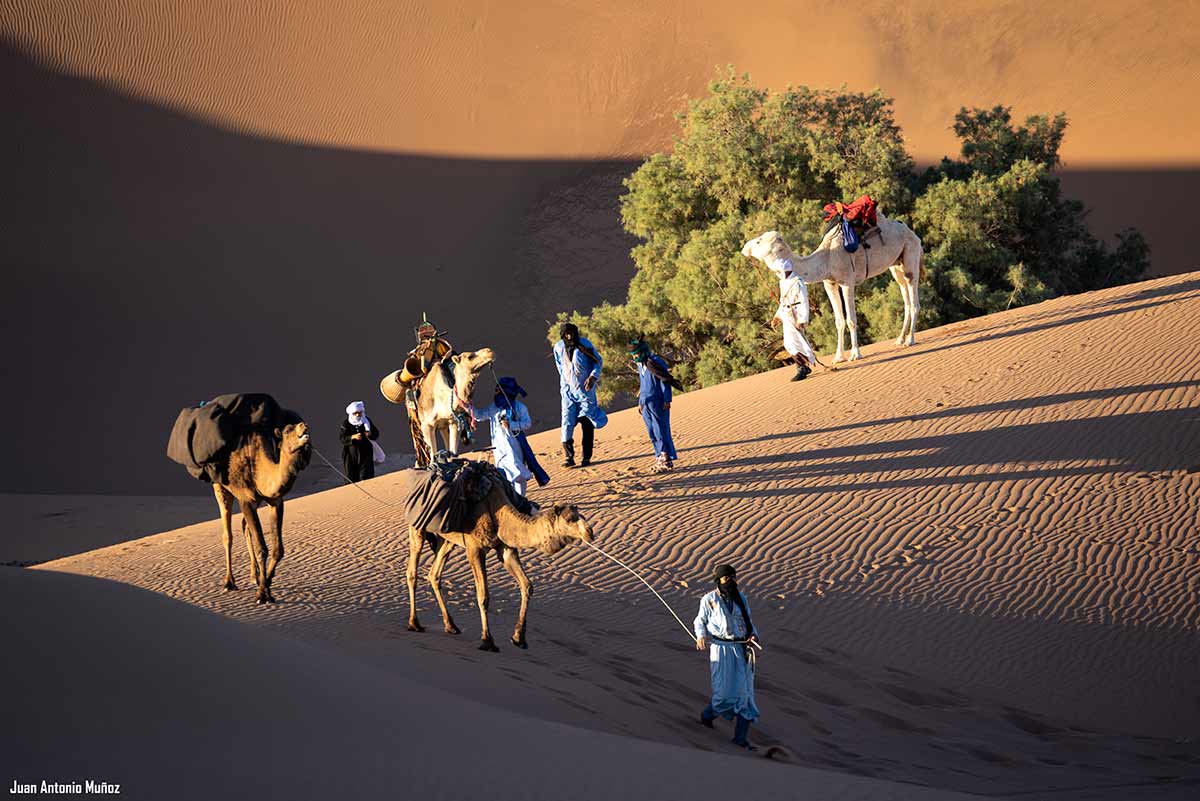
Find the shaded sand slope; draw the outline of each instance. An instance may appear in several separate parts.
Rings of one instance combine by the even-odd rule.
[[[310,421],[317,444],[337,462],[340,449],[336,434],[348,401],[365,399],[387,453],[412,452],[405,412],[379,395],[379,379],[402,365],[423,311],[462,349],[494,347],[502,373],[520,376],[535,415],[547,424],[558,419],[557,378],[544,332],[557,309],[585,308],[623,293],[633,269],[627,254],[634,241],[621,231],[615,202],[621,179],[635,168],[630,162],[447,159],[309,147],[235,134],[43,69],[0,44],[0,103],[9,96],[22,112],[0,130],[0,161],[16,190],[0,194],[0,214],[14,233],[0,248],[0,265],[11,285],[0,301],[0,359],[28,391],[0,396],[0,418],[9,421],[7,445],[17,457],[0,462],[0,487],[6,492],[205,494],[185,472],[143,457],[163,453],[178,409],[225,392],[268,391]],[[32,404],[53,426],[28,425]],[[318,467],[301,475],[307,487]]]
[[[6,704],[0,773],[19,783],[103,781],[121,783],[121,796],[138,799],[238,797],[303,798],[693,798],[711,789],[712,770],[734,782],[753,782],[756,798],[889,799],[959,799],[967,796],[800,768],[712,755],[533,720],[470,702],[422,685],[399,682],[384,671],[127,586],[65,575],[0,568],[0,595],[6,608],[25,607],[22,616],[6,616],[3,632],[17,659],[5,660],[5,686],[21,689]]]
[[[537,500],[575,500],[596,524],[599,544],[644,572],[688,621],[714,562],[737,563],[768,649],[760,666],[761,740],[785,744],[800,764],[983,794],[1035,794],[1054,788],[1065,798],[1193,797],[1200,774],[1200,749],[1191,738],[1200,719],[1195,683],[1199,491],[1200,275],[1194,273],[1053,301],[923,333],[916,348],[870,347],[862,362],[794,384],[782,370],[679,396],[673,409],[683,469],[667,477],[651,475],[643,426],[633,412],[618,413],[599,435],[599,463],[587,470],[559,471]],[[584,547],[527,561],[535,587],[528,652],[477,653],[472,587],[459,557],[448,570],[449,596],[465,637],[406,633],[400,587],[405,547],[397,512],[346,486],[288,504],[287,558],[276,580],[277,608],[256,608],[249,592],[222,594],[219,531],[205,523],[42,566],[125,581],[361,659],[401,677],[426,681],[469,698],[547,719],[679,745],[721,749],[724,740],[692,722],[705,694],[707,666],[665,611],[636,581]],[[515,593],[507,577],[496,571],[493,626],[500,634],[514,621]],[[364,487],[391,504],[402,499],[402,477],[385,475]],[[437,621],[428,590],[419,598],[426,625]],[[549,454],[557,432],[534,436],[534,449]]]

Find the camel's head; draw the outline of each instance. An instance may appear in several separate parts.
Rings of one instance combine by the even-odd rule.
[[[478,350],[455,354],[451,358],[454,365],[455,384],[461,397],[467,400],[471,399],[475,382],[482,370],[494,362],[494,351],[488,347]]]
[[[553,533],[538,547],[541,551],[549,555],[556,553],[568,545],[573,540],[581,540],[585,542],[591,542],[594,536],[592,527],[580,513],[575,505],[556,505],[542,513],[550,517]]]
[[[792,251],[783,238],[777,231],[768,231],[745,243],[741,251],[742,255],[748,258],[754,258],[769,265],[773,260],[792,257]]]
[[[275,431],[276,438],[281,444],[281,453],[287,457],[294,457],[299,463],[299,469],[306,467],[311,457],[312,445],[307,423],[301,421],[293,424],[289,424]]]

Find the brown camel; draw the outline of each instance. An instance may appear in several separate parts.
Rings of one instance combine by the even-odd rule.
[[[455,546],[464,548],[473,574],[482,626],[480,650],[498,651],[490,632],[487,614],[489,602],[485,557],[488,550],[493,550],[521,588],[521,603],[519,616],[511,641],[516,646],[526,648],[526,623],[531,584],[521,565],[519,549],[536,548],[549,555],[558,552],[574,539],[591,542],[593,537],[592,528],[574,506],[556,505],[531,516],[523,514],[511,505],[498,482],[494,482],[489,494],[471,509],[468,518],[474,521],[470,533],[440,534],[409,528],[409,555],[406,574],[410,606],[409,631],[424,631],[418,620],[416,609],[416,579],[422,544],[427,541],[435,555],[428,577],[443,618],[444,630],[451,635],[461,633],[448,611],[440,585],[440,579],[448,556]]]
[[[418,383],[419,392],[416,403],[420,427],[430,454],[437,454],[437,433],[441,434],[451,455],[457,455],[460,442],[460,427],[454,412],[464,413],[470,417],[473,409],[473,389],[479,374],[494,361],[494,353],[489,347],[484,349],[456,354],[449,357],[448,362],[453,371],[454,383],[452,387],[439,363],[434,364]]]
[[[275,603],[270,587],[275,570],[284,555],[282,535],[284,497],[291,489],[300,471],[307,466],[311,457],[311,447],[307,424],[300,422],[276,430],[274,441],[259,431],[248,435],[230,455],[226,481],[214,484],[214,491],[221,513],[226,560],[225,590],[237,590],[232,571],[232,541],[231,522],[234,500],[238,502],[243,517],[242,524],[257,589],[257,603]],[[259,503],[266,503],[274,508],[274,526],[271,532],[271,551],[269,561],[262,526],[257,510]]]

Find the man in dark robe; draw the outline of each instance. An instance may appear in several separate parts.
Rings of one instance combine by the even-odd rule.
[[[356,400],[346,408],[347,418],[341,424],[339,436],[343,446],[342,454],[344,473],[353,482],[373,478],[375,461],[372,442],[378,439],[379,429],[365,416],[365,403]]]

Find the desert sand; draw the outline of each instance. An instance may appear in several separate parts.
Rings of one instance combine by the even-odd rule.
[[[473,591],[461,557],[451,560],[447,584],[462,636],[407,632],[401,588],[405,543],[398,511],[347,485],[288,503],[286,555],[273,586],[278,606],[257,607],[249,590],[224,594],[218,527],[210,521],[20,570],[0,569],[6,606],[4,641],[13,647],[9,726],[24,735],[4,757],[63,775],[88,774],[182,797],[235,793],[264,778],[294,797],[387,790],[409,797],[679,798],[716,793],[718,777],[753,798],[914,798],[1189,799],[1200,793],[1200,701],[1195,692],[1200,494],[1199,272],[1051,301],[922,333],[915,348],[871,345],[862,361],[791,384],[781,370],[678,396],[673,411],[681,469],[655,475],[637,412],[618,412],[598,435],[598,464],[572,472],[556,467],[538,502],[576,502],[596,528],[597,544],[641,571],[689,623],[714,563],[735,563],[767,648],[759,664],[757,741],[787,748],[786,765],[743,755],[694,721],[707,693],[707,665],[664,608],[631,577],[583,546],[526,560],[534,588],[527,652],[499,636],[515,621],[517,593],[508,576],[493,567],[493,616],[501,654],[479,653]],[[405,480],[396,472],[362,487],[389,504],[401,502]],[[556,431],[531,438],[551,463]],[[427,626],[437,618],[426,586],[418,597]],[[244,588],[250,574],[243,556],[236,569]]]
[[[0,489],[9,493],[185,495],[196,487],[155,460],[177,409],[226,392],[267,390],[306,415],[323,450],[336,451],[333,433],[346,402],[362,398],[383,429],[385,449],[406,449],[403,410],[384,406],[375,387],[412,344],[411,330],[424,311],[462,348],[495,347],[501,373],[519,376],[539,424],[550,427],[559,413],[545,330],[556,313],[622,299],[633,269],[617,213],[621,184],[647,154],[669,147],[687,98],[702,95],[717,66],[731,64],[774,90],[790,85],[879,87],[892,96],[911,151],[926,162],[953,152],[952,117],[960,105],[1011,104],[1017,116],[1065,111],[1072,121],[1063,149],[1065,189],[1095,209],[1087,221],[1101,238],[1135,225],[1150,239],[1156,275],[1200,269],[1190,231],[1177,223],[1179,210],[1200,192],[1200,142],[1195,131],[1200,23],[1194,2],[938,3],[758,3],[752,9],[717,2],[519,3],[256,3],[213,6],[121,0],[103,3],[18,1],[0,4],[0,164],[6,177],[0,212],[7,225],[0,261],[10,282],[0,312],[11,335],[0,338],[0,358],[29,390],[0,394],[0,418],[24,421],[34,403],[53,426],[13,425],[8,446],[17,457],[0,461]]]

